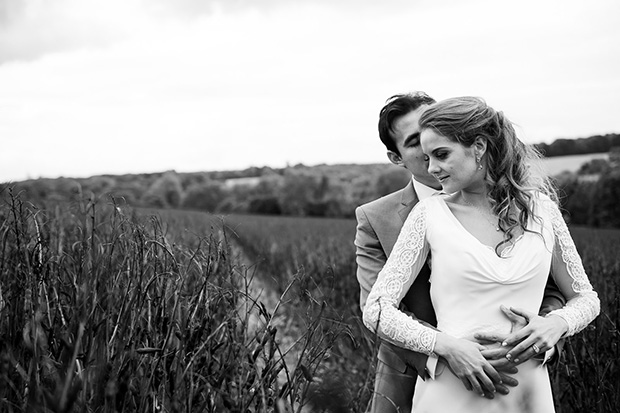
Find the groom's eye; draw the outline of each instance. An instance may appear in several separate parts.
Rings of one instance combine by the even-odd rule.
[[[412,133],[405,138],[404,142],[404,146],[407,147],[416,147],[420,145],[420,134],[418,133]]]

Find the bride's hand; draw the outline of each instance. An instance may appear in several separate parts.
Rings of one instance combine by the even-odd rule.
[[[499,374],[491,364],[482,356],[481,351],[485,349],[483,345],[464,339],[459,339],[440,332],[436,335],[435,353],[444,358],[447,362],[451,371],[462,381],[466,389],[473,391],[484,397],[486,393],[495,393],[496,389],[493,382],[501,383],[501,378]]]
[[[531,312],[522,309],[514,308],[510,308],[513,312],[522,316],[529,320],[527,325],[520,330],[511,334],[503,341],[502,346],[513,346],[515,347],[506,354],[507,359],[519,364],[521,355],[529,349],[532,348],[535,353],[543,353],[554,346],[568,329],[568,325],[561,317],[554,315],[543,317]]]

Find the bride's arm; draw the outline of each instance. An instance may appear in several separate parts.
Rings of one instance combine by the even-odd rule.
[[[519,354],[530,347],[535,347],[539,351],[545,351],[555,345],[560,338],[574,335],[583,329],[597,317],[600,311],[600,301],[586,274],[581,260],[569,231],[559,209],[556,204],[549,200],[543,201],[551,219],[555,241],[554,245],[552,263],[552,273],[555,281],[563,295],[568,299],[564,307],[551,311],[545,318],[516,309],[529,319],[528,326],[506,339],[505,343],[509,345],[520,343],[505,356],[509,358]]]
[[[426,205],[419,203],[410,214],[405,222],[392,251],[384,267],[379,273],[366,301],[363,312],[363,320],[365,325],[383,339],[404,348],[429,355],[433,352],[436,331],[424,325],[414,318],[410,317],[399,309],[399,304],[415,280],[427,257],[429,248],[425,240],[426,224]]]
[[[596,318],[600,312],[600,301],[585,272],[582,262],[566,224],[558,208],[554,204],[552,221],[556,240],[553,257],[552,272],[555,280],[563,294],[568,300],[564,307],[550,312],[547,317],[556,316],[562,318],[567,324],[568,330],[564,336],[571,336],[582,330]]]

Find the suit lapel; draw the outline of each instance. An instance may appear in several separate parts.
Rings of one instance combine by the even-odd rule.
[[[393,207],[392,212],[385,216],[383,227],[380,231],[382,235],[379,235],[380,240],[385,252],[389,256],[397,239],[401,229],[407,217],[413,208],[418,203],[418,198],[415,192],[412,181],[410,181],[408,185],[400,191],[402,192],[399,205]]]
[[[413,208],[419,201],[418,196],[416,195],[412,181],[410,181],[408,185],[403,189],[401,200],[401,206],[398,212],[401,219],[402,223],[404,223],[407,217]]]

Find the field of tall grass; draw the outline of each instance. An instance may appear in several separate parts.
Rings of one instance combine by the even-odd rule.
[[[71,204],[33,205],[8,190],[1,194],[0,226],[0,411],[13,412],[286,412],[363,412],[372,391],[375,345],[360,323],[354,256],[355,220],[232,215],[223,217],[188,211],[134,209],[119,200],[78,194]],[[588,272],[602,302],[602,313],[592,326],[567,342],[561,363],[552,371],[558,413],[591,411],[604,412],[620,411],[620,372],[618,348],[620,250],[620,232],[575,228],[571,229]]]

